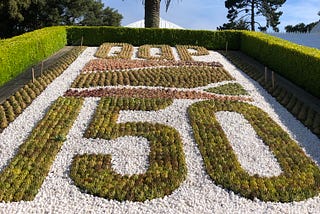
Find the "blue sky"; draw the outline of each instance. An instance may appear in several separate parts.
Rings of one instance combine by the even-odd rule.
[[[162,0],[161,7],[161,17],[185,28],[192,29],[205,29],[214,30],[219,26],[227,22],[226,16],[227,14],[227,10],[224,6],[224,0],[172,0],[169,10],[165,12],[164,0]],[[294,25],[302,22],[307,23],[313,22],[319,20],[320,18],[317,14],[320,9],[320,0],[287,0],[280,10],[284,12],[280,19],[281,23],[279,26],[280,31],[284,31],[284,26],[289,25]],[[144,8],[142,4],[142,0],[101,0],[105,5],[118,10],[124,17],[122,21],[123,26],[142,19],[144,18]]]

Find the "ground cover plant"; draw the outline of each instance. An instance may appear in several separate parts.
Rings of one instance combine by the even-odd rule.
[[[317,157],[310,150],[303,140],[316,143],[320,140],[304,129],[302,136],[289,125],[296,125],[291,115],[281,115],[281,119],[286,117],[291,118],[291,124],[283,125],[276,112],[270,111],[270,106],[261,94],[261,89],[257,90],[239,71],[226,62],[222,56],[199,46],[176,46],[176,50],[166,45],[143,45],[141,49],[142,55],[132,53],[135,48],[131,44],[105,43],[98,47],[87,48],[74,64],[74,68],[70,66],[64,75],[71,76],[64,90],[57,92],[58,99],[42,96],[41,99],[51,99],[42,119],[36,122],[30,133],[26,133],[12,158],[0,164],[0,201],[8,203],[0,203],[0,208],[6,211],[20,209],[31,211],[35,206],[49,212],[55,210],[68,212],[92,209],[96,211],[126,212],[133,211],[162,213],[169,210],[173,212],[202,212],[247,211],[257,212],[271,209],[282,212],[286,208],[293,212],[297,206],[313,211],[319,207],[320,203],[315,202],[315,206],[308,207],[309,200],[318,200],[319,196],[320,172]],[[250,174],[240,159],[243,154],[238,151],[231,142],[242,133],[245,137],[239,141],[253,141],[254,136],[270,150],[271,155],[281,169],[279,174],[267,176],[260,173]],[[121,142],[115,146],[114,142],[123,137],[141,137],[147,141],[148,148],[142,151],[147,154],[147,164],[141,173],[118,172],[117,166],[131,164],[132,160],[129,153],[140,149],[134,142]],[[0,106],[0,118],[8,119],[7,112],[24,115],[23,109],[18,104],[28,92],[21,92]],[[228,123],[232,116],[226,116],[218,120],[217,113],[239,113],[244,117],[243,121],[233,122],[227,126],[238,126],[237,131],[226,130],[221,126]],[[257,162],[268,162],[260,155],[267,152],[260,148],[262,152],[244,151],[249,158],[256,158],[250,164]],[[8,130],[19,126],[11,113],[12,125],[4,128],[0,140],[9,138],[7,145],[11,144]],[[49,92],[39,84],[37,94]],[[243,128],[245,123],[254,129],[254,134]],[[171,59],[170,53],[174,50],[178,55]],[[28,202],[15,204],[10,202],[23,200]],[[208,62],[197,61],[199,55]],[[240,208],[229,206],[233,204],[241,204]],[[6,147],[0,146],[0,152],[5,151]],[[158,49],[153,52],[158,56],[153,58],[152,49]],[[246,142],[237,142],[240,147]]]

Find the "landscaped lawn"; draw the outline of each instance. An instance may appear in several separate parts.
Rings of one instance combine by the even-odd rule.
[[[77,212],[110,213],[317,213],[320,209],[320,140],[296,119],[258,84],[243,73],[217,52],[194,46],[145,45],[138,47],[122,43],[105,43],[98,47],[87,47],[66,69],[41,79],[38,87],[32,84],[22,90],[0,110],[1,127],[0,140],[0,202],[0,211],[5,213],[28,212],[73,213]]]

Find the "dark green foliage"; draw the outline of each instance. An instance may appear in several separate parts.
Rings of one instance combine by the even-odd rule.
[[[83,99],[79,98],[62,98],[60,97],[52,106],[44,118],[36,126],[28,138],[19,148],[18,152],[5,169],[0,172],[0,201],[8,202],[25,200],[29,201],[33,200],[47,175],[56,156],[65,140],[69,130],[77,117],[82,105]]]
[[[260,0],[225,0],[225,6],[228,10],[227,18],[229,19],[229,25],[232,25],[233,23],[242,22],[250,25],[252,31],[255,31],[255,25],[257,24],[256,17],[263,15],[266,19],[266,25],[264,26],[258,23],[260,27],[259,28],[260,30],[265,31],[270,27],[272,27],[274,31],[280,31],[277,27],[280,23],[279,19],[283,12],[277,12],[278,9],[284,4],[286,0],[274,0],[270,1]],[[241,18],[238,19],[239,15]],[[228,26],[228,24],[225,25]]]
[[[202,155],[207,172],[215,183],[235,192],[246,198],[252,199],[257,198],[263,201],[284,202],[301,201],[318,195],[320,191],[320,170],[317,165],[308,157],[297,143],[291,139],[289,135],[264,112],[260,109],[247,103],[238,102],[204,101],[192,105],[188,110],[191,124],[193,128],[195,139]],[[279,176],[267,177],[251,176],[242,168],[225,134],[216,119],[214,113],[220,111],[230,111],[242,114],[254,129],[257,134],[270,149],[278,160],[283,172]]]
[[[318,22],[313,22],[309,24],[307,24],[307,25],[303,23],[297,24],[295,26],[289,25],[285,26],[286,33],[287,32],[293,33],[296,32],[303,33],[307,33],[311,31],[314,26],[317,25]]]
[[[230,50],[235,50],[240,48],[240,32],[234,31],[222,31],[188,30],[166,29],[156,29],[134,28],[99,27],[67,27],[68,39],[68,44],[80,44],[81,38],[83,35],[83,44],[89,46],[99,46],[105,42],[128,43],[137,46],[148,44],[166,44],[172,46],[179,44],[186,45],[193,45],[202,46],[208,49],[225,49],[226,41]]]
[[[148,111],[161,109],[171,104],[173,100],[167,99],[143,99],[121,98],[103,98],[100,102],[96,113],[85,134],[86,138],[100,138],[108,140],[117,138],[123,136],[141,136],[147,138],[150,144],[149,163],[149,169],[144,174],[130,175],[121,175],[115,172],[111,167],[111,155],[90,154],[78,155],[74,157],[71,168],[70,176],[78,187],[91,194],[110,199],[115,199],[121,201],[127,200],[132,201],[141,201],[150,200],[156,198],[161,198],[172,193],[185,180],[187,172],[182,142],[179,133],[171,127],[161,124],[144,122],[130,123],[117,123],[117,118],[120,110],[139,110]]]
[[[50,26],[65,25],[87,25],[100,26],[102,25],[119,26],[121,21],[122,17],[117,11],[109,7],[105,8],[103,2],[96,0],[50,0],[8,0],[1,4],[0,5],[0,38],[3,37],[7,38],[27,32]]]

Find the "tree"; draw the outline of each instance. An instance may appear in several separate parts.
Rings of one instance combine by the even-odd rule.
[[[226,23],[221,26],[218,27],[217,30],[227,30],[231,29],[238,30],[249,30],[249,24],[243,20],[238,20],[240,21]]]
[[[296,26],[289,25],[285,26],[285,28],[286,32],[293,33],[305,33],[309,32],[316,26],[319,21],[315,21],[317,22],[313,22],[306,25],[307,24],[301,23],[294,25]],[[316,14],[320,16],[320,11]]]
[[[285,28],[286,32],[291,33],[306,33],[311,31],[312,29],[318,22],[312,22],[312,23],[305,25],[307,24],[301,23],[294,25],[296,26],[289,25],[285,26]]]
[[[48,26],[63,25],[106,25],[119,26],[122,18],[122,15],[118,13],[118,11],[108,7],[104,8],[104,4],[99,0],[0,0],[0,38],[9,37],[30,31]]]
[[[277,27],[280,23],[279,19],[282,14],[282,11],[277,12],[278,9],[284,4],[286,0],[225,0],[225,6],[228,10],[227,18],[229,19],[229,23],[235,23],[241,20],[246,23],[250,24],[251,30],[255,32],[255,25],[258,24],[260,30],[265,30],[270,27],[272,27],[274,31],[278,32],[279,31],[278,27]],[[265,17],[267,25],[263,26],[255,20],[257,16],[261,16]]]
[[[160,18],[160,6],[161,0],[144,0],[145,10],[145,28],[159,28]],[[167,11],[170,5],[171,1],[172,0],[165,0],[166,7],[166,11]]]

